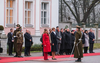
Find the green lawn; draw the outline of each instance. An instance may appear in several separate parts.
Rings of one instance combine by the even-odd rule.
[[[100,49],[100,43],[95,43],[94,45],[94,49]]]

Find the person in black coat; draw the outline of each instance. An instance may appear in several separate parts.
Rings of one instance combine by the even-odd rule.
[[[33,39],[32,38],[30,30],[29,32],[31,39],[31,47],[33,44]],[[31,48],[30,46],[29,55],[30,57],[31,55],[30,54]]]
[[[29,53],[32,43],[32,38],[29,33],[29,30],[26,30],[26,33],[24,34],[25,40],[25,56],[30,56]]]
[[[65,33],[65,51],[67,55],[68,53],[68,56],[71,52],[71,47],[72,49],[71,44],[71,34],[69,29],[69,27]]]
[[[13,33],[13,29],[11,27],[10,31],[7,36],[8,36],[8,43],[9,51],[9,55],[12,56],[13,54],[12,55],[13,47],[13,43],[14,41],[12,39]]]
[[[52,57],[53,60],[56,60],[55,56],[55,52],[57,52],[57,39],[55,31],[55,28],[52,28],[51,38],[51,42],[52,46],[51,44]]]
[[[83,31],[81,27],[80,30],[82,34],[82,42],[83,46],[85,44],[85,40],[84,29]]]
[[[71,33],[71,49],[72,47],[71,52],[72,50],[74,45],[75,37],[74,30],[72,30]]]
[[[94,32],[93,34],[92,29],[90,29],[89,36],[89,51],[90,53],[94,53],[93,51],[93,47],[95,38]]]
[[[64,42],[63,41],[63,28],[61,28],[60,32],[61,38],[62,36],[61,40],[61,44],[60,51],[60,55],[63,55],[64,51],[63,46]]]

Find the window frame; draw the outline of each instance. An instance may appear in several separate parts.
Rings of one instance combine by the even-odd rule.
[[[41,27],[50,27],[50,1],[41,1],[41,12],[40,10],[41,14],[41,18],[40,16],[41,22]],[[42,11],[47,11],[47,19],[46,17],[47,21],[46,19],[46,24],[42,23],[42,19],[43,17],[44,18],[44,14],[42,18],[42,12]],[[42,3],[46,3],[47,5],[47,10],[42,9]],[[44,20],[44,19],[43,19],[43,20]]]
[[[24,8],[25,8],[24,11],[24,27],[29,27],[33,28],[34,26],[33,27],[34,23],[34,0],[25,0],[24,3],[25,1]],[[27,24],[26,21],[26,13],[25,13],[27,10],[27,17],[28,15],[28,11],[31,11],[30,15],[31,13],[30,17],[31,15],[30,20],[31,18],[29,25],[28,22],[28,16],[27,19]],[[29,3],[27,2],[31,2],[31,9],[26,9],[26,2]],[[28,4],[27,3],[27,5],[28,5]]]
[[[14,5],[13,4],[14,4],[14,0],[12,0],[13,1],[12,8],[11,7],[9,7],[10,6],[10,0],[8,0],[8,5],[9,5],[7,8],[7,0],[6,0],[6,24],[13,24],[14,23],[14,19],[13,18],[14,18]],[[10,10],[12,10],[12,16],[10,16]],[[10,17],[12,17],[12,23],[10,23]],[[7,13],[7,10],[8,10],[8,13]],[[9,18],[7,19],[7,18]],[[7,15],[8,14],[8,15]]]

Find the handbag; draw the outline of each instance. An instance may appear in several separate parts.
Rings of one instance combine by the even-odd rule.
[[[3,48],[1,46],[1,40],[0,43],[0,53],[4,52],[3,51]]]
[[[4,52],[3,51],[3,48],[0,47],[0,53]]]

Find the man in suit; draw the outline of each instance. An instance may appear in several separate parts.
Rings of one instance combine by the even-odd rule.
[[[29,33],[29,30],[26,30],[26,33],[24,34],[25,40],[25,56],[29,56],[29,51],[31,47],[32,43],[31,44],[32,40],[32,39]]]
[[[13,56],[12,52],[13,50],[13,42],[12,37],[13,33],[13,29],[11,27],[10,31],[7,36],[8,36],[8,42],[9,52],[9,56]]]
[[[95,38],[94,33],[93,34],[92,29],[90,29],[89,36],[89,52],[91,53],[95,53],[93,51],[93,47]]]
[[[59,26],[56,27],[56,31],[57,41],[57,47],[58,51],[56,53],[57,55],[61,55],[59,54],[60,50],[61,40],[61,36],[59,28]]]

